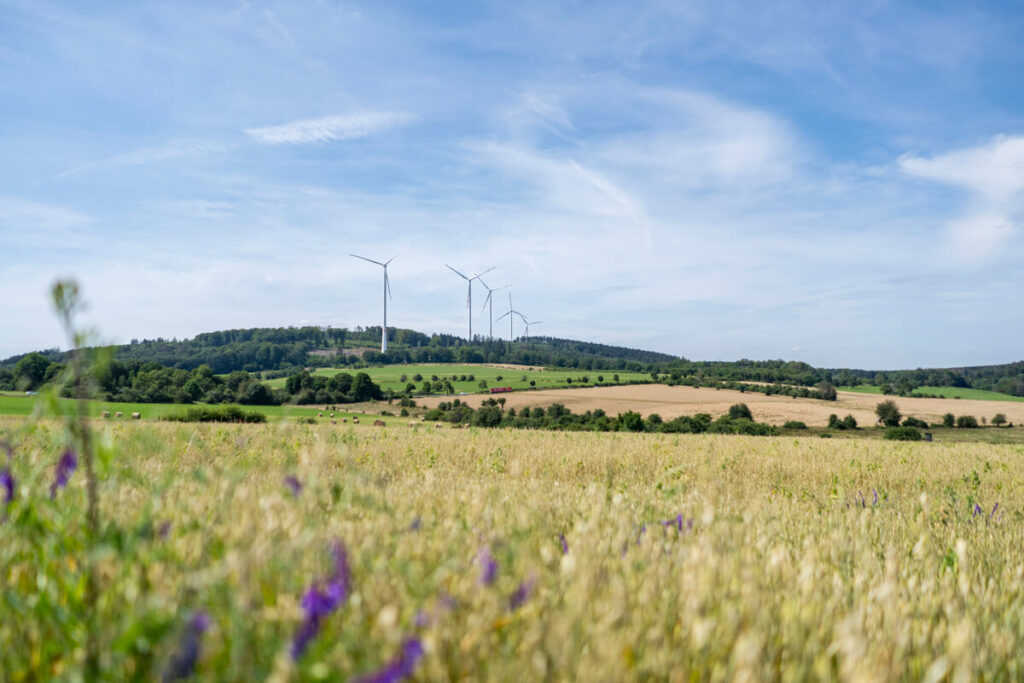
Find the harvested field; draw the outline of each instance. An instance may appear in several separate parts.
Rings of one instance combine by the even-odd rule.
[[[904,415],[911,415],[933,422],[939,421],[946,412],[989,419],[1001,411],[1012,423],[1024,423],[1024,403],[965,400],[910,398],[876,396],[850,392],[839,392],[835,402],[721,389],[649,384],[639,385],[503,393],[507,407],[544,406],[559,402],[576,413],[599,409],[613,415],[632,410],[647,416],[655,412],[666,419],[706,412],[715,417],[727,412],[730,405],[740,402],[746,403],[758,421],[778,425],[790,420],[800,420],[811,426],[826,425],[830,414],[852,414],[862,427],[876,423],[875,407],[880,401],[890,398],[896,401]],[[485,394],[459,397],[474,408],[490,397]],[[452,397],[432,397],[416,400],[421,405],[434,408],[440,401],[449,401]]]

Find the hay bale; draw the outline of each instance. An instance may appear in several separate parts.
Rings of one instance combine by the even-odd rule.
[[[133,420],[137,420],[141,419],[141,413],[139,412],[134,412],[130,415]]]
[[[116,418],[121,418],[123,417],[123,413],[121,411],[117,411],[115,415]]]
[[[359,418],[357,417],[353,417],[353,423],[355,424],[359,424]]]
[[[111,414],[110,411],[103,411],[102,413],[102,417],[105,418],[110,418]]]
[[[382,420],[377,420],[373,421],[373,426],[378,427],[386,427],[386,423]]]

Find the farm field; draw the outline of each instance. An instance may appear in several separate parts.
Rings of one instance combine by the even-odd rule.
[[[601,408],[613,416],[631,409],[645,416],[656,413],[666,419],[700,413],[708,413],[716,417],[727,412],[730,405],[740,402],[748,404],[757,421],[780,425],[789,420],[798,420],[812,426],[825,426],[830,414],[852,414],[861,426],[870,426],[876,423],[875,407],[884,397],[869,394],[840,391],[835,402],[724,389],[649,384],[641,385],[551,390],[504,394],[506,407],[545,406],[555,402],[562,404],[577,413]],[[1024,403],[887,397],[895,401],[904,415],[911,415],[933,422],[939,422],[946,412],[990,418],[1000,411],[1014,424],[1024,423]],[[452,397],[429,397],[417,400],[418,405],[435,406],[442,401],[450,401]],[[474,407],[491,397],[481,395],[460,398]]]
[[[128,419],[133,412],[140,412],[142,420],[157,419],[173,415],[180,415],[200,404],[119,403],[96,401],[89,401],[89,414],[93,417],[100,417],[105,410],[114,415],[119,411],[123,413],[123,419]],[[31,396],[10,394],[0,394],[0,415],[29,417],[41,401],[38,395]],[[314,417],[323,409],[304,406],[248,406],[240,406],[245,410],[257,411],[267,416],[268,420],[273,421],[289,418]],[[336,411],[336,417],[351,417],[363,413],[348,411]],[[69,399],[60,399],[61,404],[66,406],[72,403]],[[43,415],[51,414],[43,401]],[[378,419],[390,419],[373,416]]]
[[[463,430],[333,429],[323,425],[189,425],[157,423],[101,423],[100,443],[110,444],[98,491],[103,535],[91,554],[83,528],[86,488],[81,468],[51,498],[50,487],[64,437],[58,422],[45,420],[26,432],[20,419],[2,418],[0,436],[12,442],[15,496],[0,527],[0,668],[9,680],[81,677],[84,653],[83,567],[94,561],[99,579],[98,633],[104,673],[112,679],[157,679],[192,651],[198,680],[342,680],[380,670],[404,651],[415,680],[691,680],[1018,680],[1024,676],[1024,555],[1018,533],[1024,517],[1024,447],[701,435],[606,434]],[[340,599],[311,623],[302,596],[344,583]],[[347,552],[347,570],[336,561],[341,547]],[[295,477],[302,489],[294,494],[285,477]],[[188,630],[199,613],[206,628]]]
[[[1024,402],[1024,398],[999,392],[967,388],[943,386],[921,386],[912,393],[912,397],[918,394],[930,394],[949,399],[966,399],[992,401],[1001,401]],[[839,390],[844,391],[882,396],[881,387],[866,385],[860,385],[855,387],[839,387]]]
[[[436,375],[442,380],[447,378],[452,382],[455,393],[463,392],[470,394],[485,391],[478,385],[481,380],[487,381],[488,387],[510,387],[521,390],[531,388],[530,381],[534,382],[537,388],[568,386],[566,380],[571,378],[575,384],[587,376],[591,385],[598,382],[598,376],[603,377],[603,383],[613,383],[613,377],[617,375],[622,382],[651,380],[648,374],[635,372],[543,369],[519,366],[425,364],[421,365],[398,365],[371,367],[363,369],[325,368],[316,369],[312,374],[329,377],[340,372],[366,372],[383,390],[404,391],[407,383],[413,383],[419,388],[424,380],[430,380]],[[278,378],[264,382],[272,387],[279,388],[285,386],[286,378]],[[465,376],[473,375],[473,380],[450,380],[452,375]],[[418,381],[411,379],[418,374],[424,378]],[[400,380],[404,374],[407,380]]]

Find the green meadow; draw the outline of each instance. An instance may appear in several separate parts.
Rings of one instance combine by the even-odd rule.
[[[605,384],[627,383],[649,380],[650,376],[644,373],[604,370],[597,371],[574,369],[529,369],[525,367],[511,368],[481,365],[438,364],[398,365],[375,367],[363,369],[327,368],[318,369],[312,374],[329,377],[340,372],[365,372],[384,390],[403,391],[408,383],[415,384],[419,391],[424,381],[451,381],[456,393],[475,393],[483,390],[479,384],[481,380],[486,381],[488,387],[510,387],[515,390],[565,388],[569,386],[592,386],[598,383]],[[278,378],[265,382],[273,388],[282,388],[287,379]],[[420,374],[421,380],[413,379]]]
[[[921,386],[912,392],[910,396],[923,397],[937,396],[943,398],[970,400],[1003,401],[1024,401],[1024,397],[1018,397],[1003,393],[978,389],[943,386]],[[838,388],[839,390],[874,395],[883,395],[879,386],[860,385],[855,387],[847,386]]]
[[[122,419],[130,419],[132,413],[138,412],[144,420],[165,418],[174,415],[179,415],[200,404],[121,403],[98,401],[88,401],[89,414],[93,417],[99,417],[107,410],[111,415],[111,420],[116,420],[115,416],[118,411],[122,413]],[[42,395],[25,395],[0,393],[0,415],[28,417],[38,409],[41,417],[50,417],[54,412],[48,406],[46,397]],[[325,419],[329,419],[329,414],[315,408],[295,406],[253,406],[242,406],[246,410],[256,411],[266,415],[269,421],[278,421],[290,418],[316,417],[322,413]],[[335,411],[335,418],[363,417],[365,414],[348,411]],[[71,406],[73,402],[69,399],[58,399],[62,406]],[[389,422],[387,417],[372,416]]]

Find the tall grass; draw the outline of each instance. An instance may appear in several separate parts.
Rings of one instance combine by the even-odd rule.
[[[348,428],[296,425],[100,424],[96,441],[110,450],[110,465],[98,485],[100,540],[91,553],[100,582],[97,614],[100,667],[107,678],[151,680],[169,672],[193,633],[199,645],[195,671],[202,679],[344,679],[394,665],[422,644],[414,675],[423,679],[536,679],[857,680],[1020,679],[1024,674],[1024,552],[1019,541],[1024,499],[1024,453],[1019,447],[698,435],[654,435]],[[16,495],[0,528],[0,668],[10,680],[80,676],[86,664],[82,526],[88,505],[85,479],[77,474],[53,500],[47,493],[65,428],[44,420],[30,430],[4,419],[0,434],[12,442]],[[346,548],[351,591],[317,622],[317,632],[297,659],[291,653],[296,634],[308,618],[302,597],[330,585],[338,542]],[[490,555],[494,581],[484,581],[481,562]],[[208,615],[208,628],[189,631],[197,615]]]

